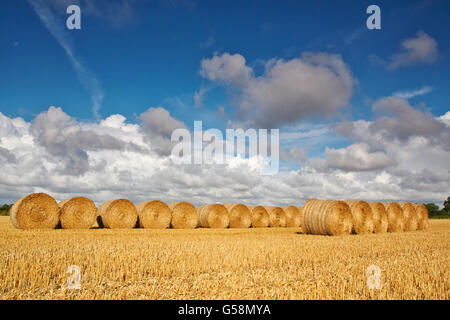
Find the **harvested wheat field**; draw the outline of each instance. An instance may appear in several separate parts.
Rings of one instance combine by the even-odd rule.
[[[430,229],[403,233],[333,236],[307,235],[299,233],[300,228],[198,229],[159,229],[23,230],[13,228],[9,217],[0,217],[0,299],[7,299],[445,299],[449,300],[450,220],[430,220]],[[81,273],[81,290],[65,289],[68,277],[67,268],[72,265],[79,266]],[[381,289],[368,289],[366,269],[371,265],[377,265],[381,270]]]

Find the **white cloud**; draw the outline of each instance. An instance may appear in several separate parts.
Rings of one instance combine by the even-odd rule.
[[[215,55],[212,59],[201,59],[201,65],[200,74],[204,77],[212,81],[222,82],[238,86],[240,85],[244,85],[251,79],[253,70],[246,65],[246,60],[241,54],[233,54],[225,53],[220,56]]]
[[[156,108],[149,108],[147,111],[140,115],[142,122],[142,128],[145,135],[145,139],[150,142],[153,150],[163,155],[169,155],[171,151],[171,135],[174,130],[180,128],[186,128],[184,123],[172,117],[168,111],[161,107]]]
[[[440,119],[415,109],[405,100],[391,97],[376,100],[373,106],[375,111],[389,113],[390,117],[383,116],[371,121],[361,120],[341,123],[336,126],[337,131],[357,143],[364,143],[377,152],[383,152],[396,164],[385,168],[385,172],[390,176],[388,185],[392,186],[396,196],[407,193],[413,200],[416,196],[415,202],[421,199],[427,199],[431,194],[435,194],[436,199],[444,199],[445,195],[449,188],[450,174],[448,163],[450,163],[450,125],[439,121]]]
[[[120,113],[99,121],[86,123],[77,121],[58,108],[51,108],[28,123],[20,118],[9,118],[0,113],[0,163],[2,170],[0,177],[0,202],[13,202],[25,194],[39,191],[48,192],[60,200],[77,195],[88,196],[98,203],[115,198],[128,198],[136,203],[143,200],[160,199],[167,202],[186,200],[196,204],[225,201],[272,205],[303,204],[308,198],[347,199],[428,201],[440,202],[448,196],[450,149],[446,149],[442,131],[421,135],[422,130],[404,140],[395,136],[390,127],[382,128],[373,125],[379,120],[370,121],[360,120],[346,124],[344,132],[354,141],[354,145],[341,149],[328,148],[328,159],[315,158],[305,159],[306,149],[292,144],[290,155],[303,162],[299,170],[283,171],[274,176],[261,176],[259,170],[261,164],[256,158],[246,159],[235,157],[230,163],[222,165],[175,165],[167,155],[154,149],[153,139],[169,137],[172,129],[186,124],[173,118],[167,110],[160,107],[150,109],[142,115],[142,123],[129,123]],[[308,133],[306,128],[301,128],[300,141],[308,136],[328,140],[330,134]],[[291,131],[284,141],[294,144],[296,137]],[[384,167],[386,156],[393,161],[392,165]],[[400,115],[394,113],[393,120]],[[389,110],[399,108],[393,105]],[[318,129],[312,125],[311,130]],[[64,170],[68,165],[70,170]]]
[[[302,163],[306,161],[307,159],[307,152],[305,149],[297,147],[290,148],[288,156],[294,160],[300,163]]]
[[[347,105],[353,91],[353,86],[356,82],[348,68],[339,55],[320,53],[316,54],[308,53],[303,54],[301,58],[289,60],[275,59],[269,60],[265,66],[265,72],[260,76],[255,76],[252,68],[247,65],[246,60],[241,54],[233,54],[225,53],[220,56],[216,55],[210,59],[202,59],[200,74],[206,78],[224,85],[235,91],[242,120],[247,121],[249,125],[266,128],[272,128],[295,122],[308,117],[334,114]]]
[[[334,168],[341,169],[345,171],[366,171],[386,168],[393,165],[393,161],[383,152],[370,152],[370,146],[365,143],[356,143],[345,148],[335,149],[326,147],[326,162],[329,167]]]
[[[390,63],[386,64],[388,69],[393,70],[402,67],[420,63],[429,64],[433,63],[438,59],[439,55],[438,50],[438,46],[436,40],[431,37],[423,31],[418,31],[416,37],[404,40],[402,43],[403,52],[395,54],[390,58]]]
[[[382,133],[385,139],[389,140],[396,139],[403,141],[407,140],[413,137],[421,136],[429,138],[434,143],[439,144],[449,149],[450,139],[450,133],[448,128],[431,114],[422,112],[412,107],[407,100],[394,97],[386,97],[375,101],[372,108],[375,112],[389,115],[378,118],[372,125],[372,130]]]
[[[449,125],[450,127],[450,111],[447,111],[445,114],[439,117],[439,121],[440,121],[446,124],[448,128]]]
[[[425,86],[419,89],[415,90],[413,90],[397,91],[392,94],[392,96],[403,99],[409,99],[417,96],[424,95],[432,91],[434,89],[433,88],[429,86]]]

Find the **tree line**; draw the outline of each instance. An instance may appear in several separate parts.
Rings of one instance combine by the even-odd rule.
[[[450,218],[450,197],[449,197],[444,201],[443,205],[443,209],[439,209],[439,208],[436,204],[432,203],[425,204],[428,210],[430,219],[431,218],[441,219],[445,219]]]

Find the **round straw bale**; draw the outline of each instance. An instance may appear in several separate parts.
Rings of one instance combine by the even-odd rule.
[[[85,197],[76,197],[60,202],[58,205],[60,209],[60,221],[62,229],[88,229],[94,226],[97,216],[97,209],[93,201]]]
[[[342,201],[327,200],[309,199],[302,208],[302,224],[303,232],[310,234],[329,235],[339,235],[350,234],[352,230],[352,217],[350,208],[346,203]]]
[[[286,217],[286,226],[289,227],[300,227],[301,223],[301,216],[300,209],[296,207],[291,205],[292,206],[288,206],[281,208],[284,210]]]
[[[240,204],[232,204],[226,203],[228,204],[224,204],[224,205],[228,211],[229,215],[229,227],[232,228],[248,228],[250,227],[252,222],[251,218],[251,214],[249,209],[246,205]]]
[[[312,198],[307,201],[303,206],[301,212],[302,212],[301,219],[302,232],[306,233],[306,229],[311,230],[312,230],[311,217],[311,206],[315,206],[315,202],[319,199]]]
[[[346,200],[345,202],[348,204],[351,210],[353,227],[352,232],[358,234],[366,234],[374,232],[374,224],[372,211],[370,206],[367,202],[360,200]]]
[[[404,231],[414,231],[418,229],[418,217],[415,208],[413,204],[409,202],[403,202],[399,203],[402,208],[403,213],[404,225]]]
[[[373,216],[374,226],[374,232],[377,233],[386,233],[388,229],[388,219],[386,209],[384,205],[382,203],[378,202],[368,202],[371,208]]]
[[[269,214],[266,209],[262,206],[250,206],[248,207],[251,213],[251,222],[252,228],[264,228],[269,227],[269,225],[270,219]]]
[[[15,202],[10,211],[10,216],[12,224],[17,228],[24,229],[55,229],[59,222],[59,208],[56,200],[47,194],[43,193],[33,193],[22,198]]]
[[[230,220],[229,214],[225,206],[221,204],[206,204],[201,206],[197,209],[199,216],[200,222],[200,226],[206,228],[226,228],[229,226]]]
[[[399,204],[395,202],[390,202],[392,203],[383,203],[384,207],[385,206],[388,219],[388,231],[391,232],[402,232],[403,230],[403,216],[402,209]]]
[[[281,207],[271,206],[265,206],[265,208],[269,214],[269,227],[286,227],[286,214],[282,208]]]
[[[161,201],[157,200],[151,201],[145,201],[135,205],[138,213],[138,219],[139,227],[153,229],[166,229],[170,227],[170,225],[172,214],[170,209],[168,205]]]
[[[427,207],[423,204],[415,204],[414,207],[415,207],[418,218],[418,230],[424,230],[428,228],[429,226],[429,215]]]
[[[117,199],[108,201],[99,206],[98,213],[101,218],[101,222],[103,227],[113,229],[130,229],[135,227],[138,218],[138,214],[136,208],[132,202],[126,199]]]
[[[193,229],[197,227],[199,223],[199,219],[197,211],[194,206],[188,202],[183,201],[181,202],[175,202],[168,205],[172,212],[172,217],[171,224],[172,228],[179,229]]]

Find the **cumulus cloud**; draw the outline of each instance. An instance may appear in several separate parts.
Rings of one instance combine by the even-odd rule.
[[[300,163],[302,163],[306,161],[307,159],[307,152],[305,149],[297,147],[294,147],[289,150],[288,157]]]
[[[151,146],[154,151],[162,155],[169,155],[172,149],[171,138],[172,133],[175,129],[182,128],[186,128],[186,125],[182,122],[172,117],[168,111],[161,107],[150,108],[139,116],[142,121],[142,127],[147,141],[151,143]]]
[[[84,173],[91,169],[89,162],[88,151],[105,150],[117,150],[122,151],[127,148],[137,152],[141,150],[133,143],[126,143],[109,135],[100,135],[91,130],[83,130],[70,116],[63,112],[61,108],[50,107],[47,112],[43,112],[36,117],[31,125],[30,131],[39,145],[45,148],[49,155],[56,157],[62,162],[63,166],[58,169],[68,175],[79,175]]]
[[[416,196],[420,199],[428,197],[433,193],[444,198],[449,186],[450,174],[448,163],[450,163],[450,123],[441,121],[442,117],[434,117],[430,114],[422,112],[414,108],[405,100],[393,97],[388,97],[374,101],[373,110],[378,113],[388,113],[389,117],[380,115],[373,121],[359,120],[352,122],[343,122],[336,125],[335,130],[339,133],[354,141],[356,145],[365,145],[367,149],[384,154],[393,161],[393,165],[384,167],[384,177],[389,176],[389,180],[379,176],[378,181],[389,181],[386,183],[397,187],[397,194],[407,191],[411,197]]]
[[[10,162],[15,163],[17,160],[14,154],[9,151],[8,149],[1,147],[0,148],[0,163],[5,162]]]
[[[249,125],[267,128],[272,128],[295,122],[308,117],[334,114],[347,105],[352,94],[355,81],[350,71],[339,55],[320,53],[316,54],[306,53],[300,58],[288,60],[276,59],[269,60],[265,65],[265,72],[259,76],[254,76],[254,70],[248,66],[244,57],[239,54],[224,53],[201,61],[200,73],[203,77],[226,86],[236,93],[241,117],[248,120]]]
[[[234,54],[224,53],[220,56],[215,55],[212,59],[201,59],[201,65],[200,74],[204,77],[212,81],[222,82],[227,84],[236,85],[234,86],[245,85],[251,79],[253,71],[251,68],[246,65],[246,60],[241,54]]]
[[[403,52],[395,54],[391,56],[390,61],[387,65],[387,69],[393,70],[402,67],[420,63],[425,64],[430,64],[436,61],[439,55],[438,50],[438,46],[436,40],[427,34],[423,31],[418,31],[416,37],[404,40],[402,43]]]
[[[76,120],[57,108],[51,108],[29,122],[21,118],[10,118],[0,113],[0,161],[2,168],[0,179],[0,202],[11,203],[25,194],[33,192],[48,192],[60,201],[76,195],[91,197],[97,203],[116,198],[127,198],[136,203],[147,199],[160,199],[167,202],[187,200],[197,204],[226,201],[270,205],[302,204],[311,197],[331,199],[347,199],[431,201],[439,202],[448,196],[450,151],[443,148],[443,141],[439,144],[433,143],[433,136],[414,135],[405,140],[385,138],[386,130],[373,127],[374,121],[359,120],[345,124],[346,134],[355,142],[347,148],[325,148],[325,158],[306,158],[306,149],[299,146],[291,146],[289,156],[298,158],[302,165],[300,169],[283,170],[273,176],[261,176],[259,169],[261,165],[255,158],[247,159],[236,155],[229,163],[218,165],[177,165],[171,161],[171,157],[154,151],[153,137],[170,137],[171,129],[185,125],[180,121],[174,119],[166,109],[159,107],[144,112],[139,123],[131,123],[122,115],[116,114],[97,121],[85,123]],[[311,138],[329,140],[329,134],[320,131],[318,127],[301,128],[299,135],[291,132],[281,140],[293,144],[297,138],[309,140]],[[63,170],[66,166],[72,164],[78,170]],[[393,161],[392,165],[386,165],[387,157]]]
[[[394,162],[383,152],[370,152],[370,146],[365,143],[356,143],[345,148],[335,149],[326,147],[326,162],[329,167],[334,168],[341,169],[345,171],[364,171],[382,169],[391,166]]]
[[[438,120],[442,122],[448,126],[450,126],[450,111],[447,111],[444,115],[440,116]]]
[[[371,126],[373,132],[381,132],[385,138],[390,140],[395,139],[403,141],[415,136],[422,136],[431,139],[435,143],[439,143],[449,149],[450,137],[448,127],[437,119],[432,115],[428,113],[424,113],[412,107],[407,100],[394,97],[387,97],[375,101],[372,108],[375,112],[393,115],[393,117],[384,116],[377,119]]]

